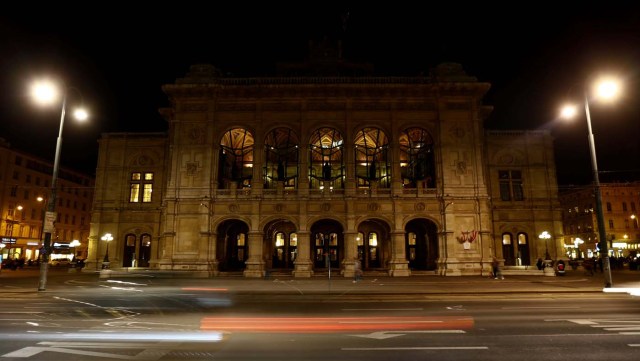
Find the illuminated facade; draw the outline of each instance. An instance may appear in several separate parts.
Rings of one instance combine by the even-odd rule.
[[[30,154],[13,149],[4,140],[0,140],[0,202],[2,218],[0,233],[2,240],[0,252],[4,259],[11,258],[35,261],[39,258],[42,235],[43,218],[46,207],[46,198],[49,194],[52,171],[52,164]],[[65,168],[59,170],[57,215],[52,241],[53,249],[51,259],[62,258],[86,258],[94,185],[94,180],[91,176]],[[69,245],[74,240],[80,241],[80,246],[74,247]]]
[[[301,68],[290,68],[280,76],[256,78],[226,77],[212,65],[194,65],[186,76],[162,87],[172,105],[160,111],[168,122],[168,133],[105,133],[100,141],[88,269],[99,269],[108,244],[99,240],[106,232],[115,235],[110,247],[111,268],[134,267],[190,272],[204,277],[240,271],[245,277],[262,277],[267,271],[289,273],[299,278],[330,271],[353,278],[355,260],[359,258],[365,272],[402,276],[414,274],[471,275],[487,274],[494,254],[508,265],[531,264],[546,251],[536,236],[546,229],[553,234],[552,249],[562,232],[551,137],[547,131],[485,131],[483,123],[493,109],[481,103],[490,86],[466,74],[459,64],[440,64],[429,76],[401,77],[378,77],[360,73],[367,67],[353,69],[343,65],[332,76],[323,69],[303,75]]]
[[[601,183],[601,193],[604,219],[610,256],[617,257],[625,257],[638,254],[640,243],[639,215],[640,205],[640,182],[632,183]],[[597,238],[598,233],[597,218],[595,212],[595,205],[594,190],[592,186],[584,186],[561,192],[559,196],[562,205],[564,229],[564,243],[565,253],[572,258],[590,258],[598,255]]]

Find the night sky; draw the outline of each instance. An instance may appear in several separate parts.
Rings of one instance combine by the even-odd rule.
[[[557,114],[562,98],[580,96],[583,84],[590,78],[603,72],[614,73],[624,81],[624,96],[611,105],[590,103],[601,181],[640,179],[640,109],[638,105],[640,66],[640,7],[614,1],[570,4],[562,2],[519,2],[508,5],[469,6],[460,4],[445,6],[421,3],[375,5],[357,2],[336,6],[323,2],[297,2],[284,6],[277,2],[242,3],[238,5],[184,1],[177,7],[136,10],[127,7],[95,5],[80,9],[73,5],[42,8],[33,14],[34,6],[0,14],[0,135],[15,147],[53,161],[61,109],[36,107],[28,98],[28,83],[44,73],[62,77],[68,86],[79,89],[69,93],[69,106],[82,100],[90,109],[92,117],[88,124],[80,125],[67,118],[63,136],[62,165],[91,173],[95,171],[98,139],[103,132],[165,131],[167,123],[158,115],[158,108],[169,105],[160,87],[184,76],[192,64],[209,63],[234,76],[268,75],[274,73],[276,62],[300,62],[307,56],[308,40],[321,40],[324,36],[343,39],[344,59],[372,63],[379,75],[415,75],[427,72],[441,62],[457,62],[480,81],[493,84],[483,103],[495,107],[485,126],[489,129],[550,129],[554,136],[559,185],[564,186],[589,183],[592,177],[584,110],[574,122],[558,121]],[[574,9],[558,9],[559,4]]]

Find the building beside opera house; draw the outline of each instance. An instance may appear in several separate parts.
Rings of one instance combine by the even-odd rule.
[[[600,183],[600,190],[605,231],[608,252],[612,260],[638,257],[640,246],[639,210],[640,200],[640,182],[612,182]],[[563,210],[564,239],[562,245],[567,258],[576,259],[600,257],[600,250],[598,239],[599,234],[596,208],[595,191],[592,185],[585,186],[575,187],[560,192],[559,197]],[[612,263],[612,268],[617,265]]]
[[[546,131],[502,131],[485,129],[484,123],[493,109],[482,102],[491,85],[465,73],[460,64],[442,63],[425,76],[376,76],[368,65],[351,64],[325,54],[325,58],[312,58],[304,64],[282,64],[277,75],[266,77],[229,77],[210,64],[193,65],[185,76],[162,87],[172,105],[159,110],[168,123],[167,133],[107,133],[100,138],[87,270],[99,269],[109,246],[109,268],[142,267],[158,270],[187,271],[200,278],[241,272],[245,277],[262,277],[267,272],[280,272],[302,277],[331,273],[353,278],[355,261],[359,258],[365,273],[399,276],[434,274],[450,276],[489,274],[493,256],[509,267],[533,265],[547,253],[562,256],[562,217],[559,205],[552,136]],[[545,230],[553,237],[547,241],[538,238]],[[110,243],[102,240],[108,232],[114,237]]]
[[[43,238],[43,230],[47,200],[50,195],[53,163],[26,151],[14,148],[4,138],[0,138],[0,214],[2,218],[0,224],[0,259],[4,262],[15,260],[29,264],[40,261]],[[49,256],[50,261],[83,259],[87,257],[87,241],[89,237],[94,180],[92,175],[63,166],[58,174],[55,227],[52,235],[51,252]]]

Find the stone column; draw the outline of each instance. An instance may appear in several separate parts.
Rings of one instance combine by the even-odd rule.
[[[260,278],[264,276],[264,262],[262,258],[262,248],[263,236],[262,232],[254,231],[250,231],[248,235],[248,246],[249,256],[245,264],[244,277]]]
[[[410,271],[408,267],[408,261],[406,260],[405,239],[405,232],[402,230],[396,230],[391,232],[392,252],[392,258],[389,264],[389,275],[395,277],[410,276]]]
[[[355,269],[354,267],[357,256],[357,245],[356,241],[357,231],[344,231],[344,253],[345,251],[343,262],[343,273],[346,278],[354,277],[354,273]]]
[[[209,246],[207,250],[207,257],[209,272],[209,276],[219,276],[219,261],[217,258],[217,235],[215,232],[211,232],[209,236]]]
[[[298,244],[297,248],[298,254],[294,263],[295,264],[295,268],[293,272],[294,277],[299,278],[308,278],[312,276],[313,272],[312,268],[313,264],[310,258],[311,248],[310,231],[298,231]]]

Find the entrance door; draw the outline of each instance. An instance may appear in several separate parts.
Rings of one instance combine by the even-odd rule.
[[[248,226],[242,222],[233,220],[227,221],[220,225],[218,234],[217,253],[217,257],[220,262],[220,271],[238,271],[243,270],[245,266],[245,262],[248,257]]]
[[[409,222],[405,228],[405,243],[406,257],[409,263],[410,269],[421,270],[433,270],[437,269],[438,248],[437,233],[437,228],[434,222],[426,219],[416,219]]]
[[[273,249],[272,268],[278,268],[291,269],[293,268],[297,253],[297,233],[292,233],[288,236],[282,232],[278,232],[275,236]]]
[[[143,234],[140,240],[138,260],[138,267],[149,267],[149,262],[151,254],[151,236],[148,234]]]
[[[338,245],[338,233],[332,233],[324,234],[322,233],[315,233],[314,254],[314,264],[316,268],[339,268],[340,251]]]
[[[324,219],[314,223],[311,228],[311,257],[314,263],[314,268],[321,269],[326,269],[330,268],[339,270],[343,256],[343,229],[341,224],[333,220],[328,220]]]
[[[502,236],[502,253],[505,260],[505,265],[510,266],[515,265],[516,261],[515,257],[515,253],[512,236],[510,233],[504,233]]]

